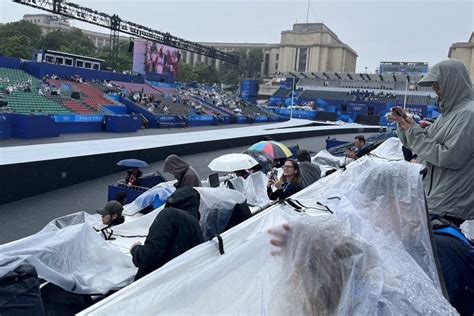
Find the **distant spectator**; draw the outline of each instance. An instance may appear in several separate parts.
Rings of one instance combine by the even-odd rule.
[[[96,212],[102,216],[102,223],[108,227],[121,224],[124,223],[125,220],[122,214],[123,208],[122,204],[121,204],[117,201],[114,200],[110,201],[105,205],[103,209],[96,210],[98,211]]]
[[[203,235],[199,223],[200,216],[199,211],[200,198],[198,193],[195,189],[188,187],[183,187],[175,191],[168,199],[166,207],[158,214],[150,227],[144,244],[136,243],[131,247],[130,252],[134,263],[138,270],[135,281],[159,268],[171,260],[203,242]]]
[[[300,171],[299,166],[297,162],[293,160],[286,160],[283,166],[283,175],[278,179],[272,175],[269,180],[267,186],[267,191],[268,195],[271,200],[282,200],[294,194],[302,189],[300,181]],[[272,186],[276,188],[276,190],[272,192]]]
[[[127,170],[127,175],[125,179],[125,183],[126,182],[128,186],[139,186],[140,184],[140,179],[138,179],[142,176],[142,172],[137,168],[134,168]]]
[[[163,171],[171,173],[177,181],[175,185],[176,188],[179,188],[187,186],[190,187],[199,187],[201,184],[200,179],[197,173],[190,165],[177,155],[169,155],[165,160],[164,167]]]
[[[321,177],[321,171],[319,167],[315,164],[311,163],[311,158],[309,152],[306,150],[300,150],[297,155],[297,158],[299,163],[301,183],[302,188],[304,188],[319,180]]]

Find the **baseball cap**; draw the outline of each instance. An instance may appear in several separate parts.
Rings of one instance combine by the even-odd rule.
[[[97,212],[98,214],[103,215],[111,214],[115,213],[116,214],[121,215],[123,210],[123,206],[117,201],[113,200],[111,201],[110,201],[105,205],[103,209],[98,209]]]

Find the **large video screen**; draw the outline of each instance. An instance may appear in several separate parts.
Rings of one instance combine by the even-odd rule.
[[[133,71],[143,74],[148,73],[176,76],[178,70],[178,66],[181,56],[181,54],[178,49],[146,40],[137,40],[134,42],[133,63]]]

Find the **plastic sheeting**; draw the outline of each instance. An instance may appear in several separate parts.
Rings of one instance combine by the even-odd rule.
[[[391,162],[365,156],[348,166],[346,171],[340,170],[292,196],[308,208],[305,213],[295,212],[287,205],[278,204],[222,234],[226,254],[219,255],[215,239],[203,244],[174,259],[153,273],[84,311],[80,315],[196,314],[217,315],[226,314],[269,315],[308,314],[331,315],[335,314],[392,315],[424,314],[455,315],[455,311],[442,295],[430,242],[422,182],[419,174],[420,166],[402,161]],[[265,231],[289,221],[290,231],[281,256],[271,256],[270,235]],[[327,206],[333,213],[320,211]]]
[[[200,198],[200,202],[199,211],[201,215],[200,221],[200,225],[205,239],[208,240],[218,234],[222,233],[228,224],[233,211],[236,204],[241,204],[246,201],[246,197],[241,193],[235,190],[224,188],[214,188],[196,187],[195,189],[199,192]]]
[[[335,169],[337,170],[338,169],[342,166],[346,165],[352,159],[350,159],[343,157],[337,157],[331,154],[326,150],[323,150],[319,152],[313,157],[311,162],[317,164],[320,168],[321,172],[321,176],[325,175],[327,171]]]
[[[141,210],[153,204],[157,198],[162,201],[166,201],[167,199],[176,189],[174,186],[175,180],[164,182],[160,183],[146,191],[139,196],[131,203],[125,205],[123,213],[124,215],[133,216]]]
[[[40,232],[55,231],[59,230],[72,225],[80,224],[85,223],[92,227],[99,228],[103,226],[100,215],[96,214],[92,215],[85,212],[78,212],[76,213],[70,214],[53,220],[46,225]]]
[[[19,263],[26,261],[36,267],[39,277],[55,284],[68,291],[81,294],[92,294],[105,293],[112,289],[118,289],[131,282],[137,270],[134,266],[130,256],[124,254],[101,238],[88,224],[77,224],[57,230],[53,229],[44,231],[8,244],[0,246],[0,262],[2,262],[2,268],[1,272],[13,270]]]
[[[261,208],[265,208],[269,205],[270,201],[267,194],[267,186],[268,180],[267,176],[263,173],[261,171],[251,174],[245,179],[241,177],[237,177],[229,180],[233,185],[234,189],[245,195],[247,199],[247,204],[251,206],[257,206]]]
[[[391,160],[404,160],[404,157],[402,149],[402,144],[398,138],[392,137],[390,138],[389,138],[376,148],[369,153],[372,155],[381,158]]]

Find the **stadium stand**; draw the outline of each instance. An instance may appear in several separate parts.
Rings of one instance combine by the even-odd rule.
[[[38,94],[41,86],[40,81],[21,70],[17,69],[4,68],[0,68],[0,78],[8,79],[0,82],[0,91],[5,91],[4,99],[8,102],[8,108],[13,112],[21,114],[71,114],[71,111],[70,111],[58,103],[48,99],[44,95]]]

